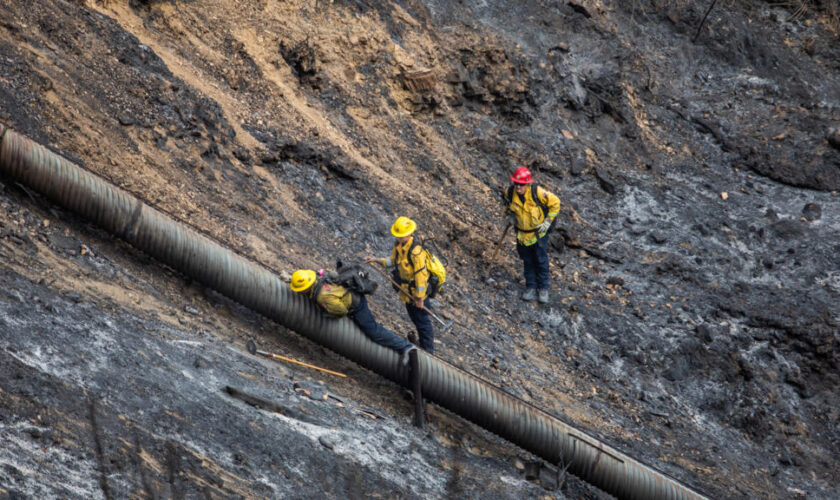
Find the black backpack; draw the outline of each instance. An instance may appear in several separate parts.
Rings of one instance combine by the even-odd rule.
[[[371,279],[366,268],[358,263],[349,263],[345,264],[340,260],[336,260],[336,276],[328,278],[328,281],[344,287],[353,292],[364,295],[374,293],[378,286],[377,282]]]

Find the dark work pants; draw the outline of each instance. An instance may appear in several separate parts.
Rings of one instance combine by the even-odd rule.
[[[401,353],[414,345],[397,335],[376,322],[367,304],[366,296],[360,294],[360,300],[358,305],[353,312],[349,315],[366,336],[376,343]]]
[[[547,243],[548,239],[547,235],[537,240],[533,245],[527,246],[522,245],[517,242],[516,248],[519,255],[523,262],[523,267],[526,284],[526,288],[543,290],[549,288],[549,261],[547,251]]]
[[[425,310],[418,308],[411,302],[406,304],[406,309],[417,330],[419,338],[419,344],[421,348],[430,353],[434,353],[434,332],[430,316]]]

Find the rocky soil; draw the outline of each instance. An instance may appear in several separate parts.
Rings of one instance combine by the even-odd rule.
[[[335,259],[387,253],[392,241],[387,229],[397,215],[410,215],[447,260],[452,283],[438,310],[458,325],[438,338],[437,353],[714,498],[837,498],[840,448],[838,345],[840,338],[840,23],[837,3],[825,0],[714,2],[670,1],[372,1],[4,0],[0,2],[0,120],[214,239],[285,276],[300,267],[331,267]],[[431,407],[426,432],[411,427],[411,406],[399,388],[202,287],[23,187],[3,179],[0,203],[0,498],[246,497],[605,498],[605,494],[439,408]],[[521,272],[511,238],[489,262],[503,227],[499,194],[517,165],[526,165],[565,202],[551,245],[553,296],[547,307],[518,301]],[[384,285],[371,304],[381,322],[406,335],[412,328],[399,301]],[[249,356],[243,345],[251,337],[263,348],[347,374],[345,379]]]

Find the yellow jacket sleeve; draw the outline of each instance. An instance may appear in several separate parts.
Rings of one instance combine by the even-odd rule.
[[[549,220],[553,220],[558,214],[561,206],[561,203],[559,197],[552,193],[539,187],[537,195],[544,204],[548,206],[548,213],[546,216]]]
[[[423,250],[419,244],[413,250],[411,257],[411,262],[413,262],[413,270],[415,285],[413,295],[415,298],[424,299],[428,293],[428,282],[430,273],[426,267],[425,250]]]
[[[395,265],[397,257],[396,252],[397,254],[396,247],[394,247],[389,257],[387,257],[380,259],[380,263],[382,267],[389,267],[393,265]]]

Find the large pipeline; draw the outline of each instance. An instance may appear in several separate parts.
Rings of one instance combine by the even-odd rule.
[[[140,250],[246,306],[367,368],[404,386],[409,382],[408,369],[401,364],[395,352],[372,342],[347,318],[336,320],[325,318],[307,298],[292,292],[284,282],[268,270],[250,261],[143,203],[135,197],[0,124],[0,173],[35,190],[57,203],[88,218]],[[706,498],[681,483],[637,461],[494,386],[421,351],[418,357],[421,367],[423,395],[428,399],[512,442],[553,464],[564,464],[572,474],[619,498],[639,500],[673,500]]]

